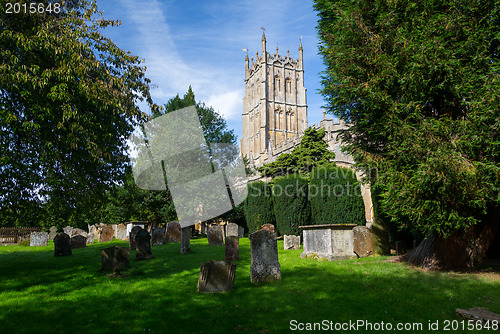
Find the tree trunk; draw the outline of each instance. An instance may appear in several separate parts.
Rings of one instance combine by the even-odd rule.
[[[477,224],[469,228],[454,231],[448,238],[444,238],[434,233],[430,233],[421,243],[418,247],[407,253],[404,258],[408,263],[431,270],[470,270],[479,265],[484,258],[494,239],[500,224],[500,206],[489,211],[485,218]]]

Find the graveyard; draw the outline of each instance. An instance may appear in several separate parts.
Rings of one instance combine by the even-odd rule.
[[[120,240],[90,244],[85,247],[72,249],[71,256],[54,257],[54,243],[50,240],[47,246],[34,247],[14,245],[0,247],[0,261],[2,265],[0,276],[0,311],[1,333],[61,332],[84,333],[274,333],[289,332],[291,328],[325,321],[343,322],[362,320],[367,322],[422,323],[426,333],[429,321],[462,320],[455,315],[455,309],[486,305],[492,310],[500,308],[500,282],[497,268],[486,265],[476,273],[432,272],[389,261],[394,257],[382,256],[332,261],[300,258],[304,249],[284,250],[283,240],[277,240],[278,257],[281,268],[281,280],[259,283],[251,282],[251,262],[250,239],[246,237],[239,239],[239,260],[232,262],[236,264],[233,290],[217,293],[197,292],[197,286],[201,263],[225,259],[225,247],[210,246],[205,236],[190,239],[190,251],[184,255],[180,253],[178,241],[150,247],[153,258],[136,261],[136,250],[130,250],[130,266],[117,277],[101,272],[101,250],[112,246],[129,247],[129,242]],[[413,330],[397,332],[406,333],[418,332]]]

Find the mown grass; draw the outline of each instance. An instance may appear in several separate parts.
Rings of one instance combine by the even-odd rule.
[[[57,258],[53,257],[53,243],[46,247],[33,247],[7,246],[0,247],[0,333],[265,333],[290,333],[290,321],[307,322],[319,322],[326,320],[337,322],[364,320],[371,322],[422,322],[426,333],[428,321],[440,321],[440,330],[431,333],[443,332],[444,320],[459,320],[455,314],[455,308],[485,307],[500,314],[500,281],[497,275],[427,272],[398,263],[385,262],[383,257],[332,262],[300,259],[301,250],[284,251],[282,241],[278,241],[282,278],[280,282],[254,284],[250,282],[250,248],[248,238],[240,239],[240,254],[233,291],[213,294],[198,293],[196,287],[201,262],[224,259],[224,247],[209,247],[206,239],[191,240],[191,254],[180,255],[178,243],[152,247],[155,259],[135,262],[135,252],[131,252],[131,268],[123,273],[128,277],[111,278],[100,272],[100,249],[114,245],[127,246],[127,242],[119,241],[91,245],[83,249],[75,249],[72,256]]]

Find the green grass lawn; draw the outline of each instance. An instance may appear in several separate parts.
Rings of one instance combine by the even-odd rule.
[[[224,247],[209,247],[206,238],[191,240],[191,254],[180,255],[178,243],[151,247],[155,259],[135,262],[135,251],[131,252],[130,269],[123,272],[128,277],[110,278],[100,272],[100,249],[115,245],[128,246],[127,242],[119,241],[90,245],[86,248],[73,250],[73,256],[57,258],[53,257],[53,244],[43,247],[0,246],[0,333],[236,333],[290,333],[290,322],[309,323],[326,321],[341,322],[363,320],[374,323],[420,322],[425,330],[393,331],[400,333],[440,332],[460,333],[465,331],[444,331],[445,320],[461,321],[455,315],[455,308],[488,307],[492,312],[500,313],[500,280],[498,274],[468,274],[427,272],[398,263],[385,262],[385,256],[332,262],[300,259],[301,250],[284,251],[282,241],[278,241],[282,278],[279,282],[256,284],[250,282],[250,247],[248,238],[240,239],[240,254],[233,291],[213,294],[197,293],[197,282],[201,262],[224,259]],[[439,331],[427,331],[428,322],[439,322]],[[385,332],[362,330],[358,332]]]

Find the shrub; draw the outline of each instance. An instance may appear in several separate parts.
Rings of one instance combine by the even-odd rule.
[[[361,189],[354,172],[348,168],[324,166],[315,168],[311,173],[310,189],[309,193],[311,209],[311,222],[313,225],[332,224],[352,224],[365,225],[365,211],[363,199],[361,195]]]
[[[249,232],[250,233],[254,232],[260,229],[260,226],[266,223],[276,225],[275,219],[273,211],[272,194],[270,185],[267,184],[261,181],[257,181],[248,184],[248,195],[244,202],[244,212]]]
[[[278,231],[281,235],[300,235],[299,225],[310,225],[310,208],[308,196],[308,180],[295,174],[291,174],[286,176],[274,179],[273,196],[274,211],[276,218],[276,223]]]

